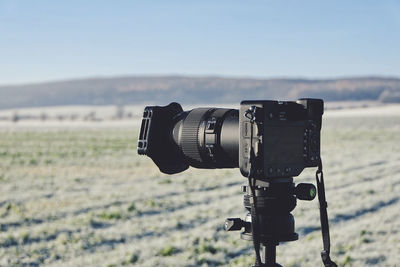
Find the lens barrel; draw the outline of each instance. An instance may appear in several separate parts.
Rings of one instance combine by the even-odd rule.
[[[234,168],[238,166],[239,130],[239,114],[238,110],[232,109],[210,108],[197,108],[190,111],[181,113],[176,119],[172,134],[173,139],[176,144],[181,150],[185,158],[189,165],[198,168]]]

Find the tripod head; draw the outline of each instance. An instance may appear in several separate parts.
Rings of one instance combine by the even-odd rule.
[[[292,176],[287,178],[271,179],[267,181],[255,180],[254,196],[252,192],[251,184],[242,186],[242,191],[244,194],[244,205],[247,211],[248,211],[244,220],[237,218],[227,218],[225,224],[226,231],[236,231],[245,228],[240,237],[245,240],[251,241],[255,244],[255,248],[261,244],[264,246],[264,259],[259,266],[280,266],[275,263],[276,253],[276,246],[281,242],[294,241],[298,239],[298,235],[295,231],[295,221],[293,216],[290,212],[296,207],[297,199],[304,200],[313,200],[316,195],[316,189],[314,185],[302,183],[295,186]],[[252,206],[254,206],[256,213],[252,217]],[[254,218],[256,222],[254,225]]]

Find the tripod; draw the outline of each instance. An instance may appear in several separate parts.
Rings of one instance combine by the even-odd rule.
[[[244,205],[248,212],[244,220],[237,218],[227,218],[225,224],[225,229],[228,231],[244,230],[241,234],[241,238],[245,240],[253,241],[256,252],[256,267],[277,267],[282,266],[276,263],[276,247],[281,242],[286,242],[298,240],[298,235],[295,231],[295,223],[293,215],[290,212],[296,207],[297,199],[304,200],[311,200],[315,198],[316,194],[316,189],[314,185],[302,183],[295,186],[292,176],[284,178],[276,178],[265,181],[261,180],[257,180],[253,189],[251,184],[242,186],[242,191],[244,194]],[[261,245],[263,246],[263,260],[259,255]]]

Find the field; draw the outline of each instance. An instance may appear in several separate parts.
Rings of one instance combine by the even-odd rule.
[[[192,169],[174,176],[161,174],[150,159],[136,154],[137,122],[119,127],[117,123],[106,127],[0,127],[0,266],[120,266],[127,265],[150,266],[250,266],[253,261],[253,250],[249,242],[241,240],[238,232],[224,232],[223,225],[226,217],[244,217],[240,187],[246,180],[237,169],[221,170],[202,170]],[[400,266],[400,109],[397,105],[389,112],[380,112],[379,108],[355,112],[339,110],[327,112],[324,121],[322,136],[322,148],[331,232],[332,256],[341,266]],[[296,220],[296,229],[300,237],[298,241],[281,244],[277,249],[277,261],[284,266],[322,266],[319,254],[322,247],[317,200],[311,202],[299,201],[293,213]],[[307,170],[295,182],[315,182],[314,170]]]

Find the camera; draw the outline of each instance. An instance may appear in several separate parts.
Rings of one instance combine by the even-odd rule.
[[[253,147],[254,155],[253,167],[255,176],[259,179],[298,176],[304,168],[317,166],[320,159],[320,133],[323,110],[323,99],[300,99],[296,101],[242,101],[239,110],[222,108],[197,108],[185,112],[178,103],[172,103],[166,106],[147,106],[144,111],[138,143],[138,153],[150,157],[163,173],[172,174],[182,172],[190,166],[197,168],[240,168],[242,174],[247,177],[250,170],[250,151]]]

